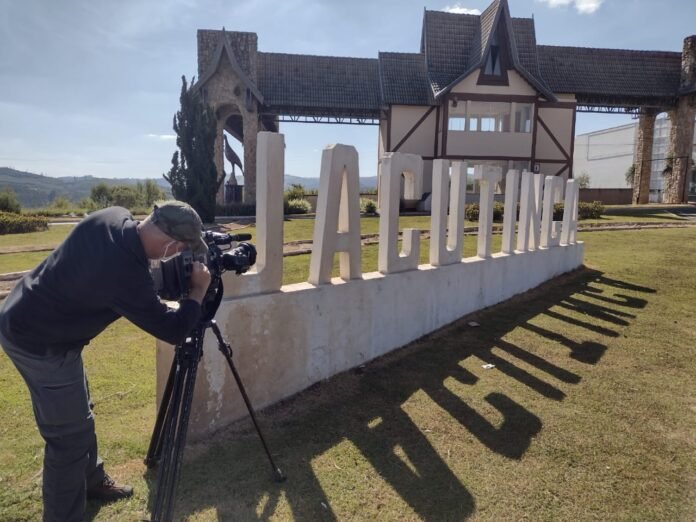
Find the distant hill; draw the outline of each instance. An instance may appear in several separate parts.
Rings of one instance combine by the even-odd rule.
[[[89,197],[92,187],[102,182],[108,185],[135,185],[138,181],[143,183],[144,179],[125,178],[99,178],[91,176],[71,177],[53,177],[20,171],[5,167],[0,167],[0,190],[9,187],[15,192],[20,203],[23,207],[32,208],[44,206],[48,204],[58,196],[63,196],[72,201],[77,202],[84,197]],[[161,178],[154,181],[170,195],[170,187],[167,181]]]
[[[319,178],[311,178],[295,176],[285,174],[285,186],[286,188],[293,184],[300,184],[307,189],[316,190],[319,188]],[[377,177],[360,177],[360,190],[373,190],[377,188]]]
[[[91,176],[69,177],[53,177],[21,171],[6,167],[0,167],[0,190],[8,187],[14,190],[21,205],[26,208],[33,208],[47,205],[58,196],[63,196],[72,201],[76,202],[85,197],[89,197],[92,187],[102,182],[108,185],[133,185],[146,180],[133,178],[99,178]],[[286,188],[293,184],[302,184],[306,189],[313,190],[319,189],[319,178],[309,178],[289,175],[285,174],[284,184]],[[377,184],[377,177],[360,177],[360,186],[361,190],[375,189]],[[156,182],[167,194],[171,195],[169,183],[162,178],[157,178]],[[238,182],[242,185],[243,179],[238,176]]]
[[[285,174],[284,179],[284,187],[287,188],[294,184],[301,184],[305,189],[312,190],[318,190],[319,186],[319,178],[313,177],[302,177]],[[377,187],[377,177],[360,177],[360,190],[375,190]],[[243,179],[241,176],[237,176],[238,183],[243,185]]]

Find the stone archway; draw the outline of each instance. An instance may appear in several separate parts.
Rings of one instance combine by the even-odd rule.
[[[244,181],[244,202],[255,202],[256,188],[255,170],[256,140],[256,135],[258,131],[258,113],[248,111],[237,103],[224,102],[214,106],[217,123],[217,127],[214,153],[217,172],[219,177],[225,177],[224,165],[225,157],[225,132],[237,139],[243,145],[243,157],[240,157],[244,167],[243,171]],[[218,204],[225,204],[224,181],[219,187],[216,198]]]
[[[199,34],[199,70],[201,76],[196,88],[201,89],[205,100],[215,112],[217,123],[215,149],[215,163],[219,178],[224,176],[224,132],[226,131],[240,140],[243,145],[244,183],[244,202],[255,203],[256,195],[256,142],[260,124],[259,108],[263,103],[263,97],[255,85],[256,75],[256,35],[252,33],[230,33],[223,31],[212,34]],[[224,204],[224,184],[222,184],[216,196],[218,204]]]

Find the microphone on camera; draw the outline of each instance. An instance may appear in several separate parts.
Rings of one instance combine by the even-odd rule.
[[[242,241],[246,241],[251,240],[252,236],[251,234],[237,234],[235,235],[229,234],[229,237],[231,241],[235,241],[237,242]]]

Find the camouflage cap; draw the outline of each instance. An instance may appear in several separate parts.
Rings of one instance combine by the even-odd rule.
[[[203,229],[202,221],[194,209],[186,203],[174,200],[170,200],[155,205],[151,217],[151,221],[163,232],[173,239],[187,243],[195,256],[205,255],[208,250],[206,245],[201,236]]]

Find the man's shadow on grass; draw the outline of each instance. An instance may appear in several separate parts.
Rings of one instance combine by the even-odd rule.
[[[219,520],[268,520],[284,498],[291,511],[283,515],[296,520],[338,520],[325,489],[339,490],[353,506],[367,505],[371,511],[384,507],[384,517],[393,517],[384,488],[372,498],[363,498],[365,484],[380,477],[423,520],[463,520],[475,510],[475,499],[431,443],[428,429],[406,413],[403,405],[421,394],[430,403],[421,408],[442,409],[489,450],[508,459],[520,459],[543,426],[541,419],[503,391],[490,392],[483,399],[502,415],[502,423],[493,423],[468,402],[466,390],[480,379],[460,364],[474,356],[519,384],[551,401],[563,401],[569,385],[578,385],[582,376],[502,338],[517,327],[558,344],[568,358],[590,366],[598,363],[607,349],[605,343],[621,334],[614,328],[627,326],[648,303],[642,295],[656,292],[652,289],[604,277],[599,271],[581,269],[516,298],[459,320],[399,350],[355,370],[340,374],[268,409],[259,416],[271,449],[289,478],[282,485],[274,482],[254,431],[243,423],[212,437],[205,447],[193,447],[183,467],[176,499],[176,518],[213,508]],[[150,507],[154,506],[156,472],[145,475],[150,487]],[[339,462],[333,461],[330,450],[343,445]],[[576,341],[568,330],[593,339]],[[539,326],[537,318],[544,319],[545,326]],[[482,326],[471,326],[472,319]]]

